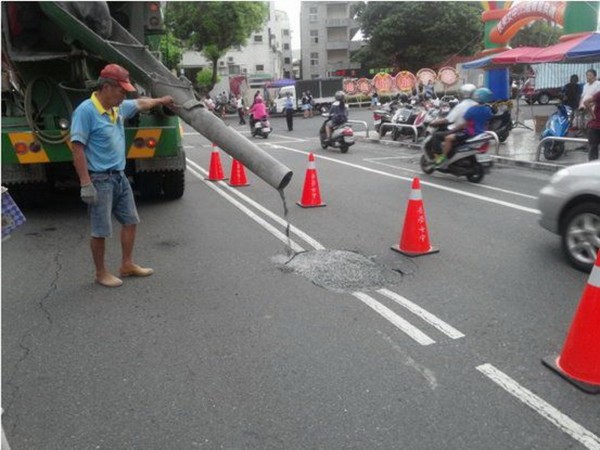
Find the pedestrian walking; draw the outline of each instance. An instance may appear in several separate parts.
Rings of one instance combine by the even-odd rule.
[[[308,105],[308,117],[311,118],[313,117],[314,113],[314,99],[310,91],[307,91]]]
[[[304,119],[309,118],[309,100],[308,96],[306,92],[302,92],[302,96],[301,100],[303,116]]]
[[[600,133],[600,91],[595,93],[592,97],[588,97],[584,102],[584,106],[588,112],[591,118],[587,125],[589,153],[588,158],[590,161],[599,159]]]
[[[107,287],[117,287],[122,285],[121,277],[134,276],[143,277],[151,275],[154,271],[150,268],[145,268],[134,263],[133,250],[139,218],[131,186],[125,173],[126,155],[124,121],[135,116],[138,112],[149,110],[160,105],[173,106],[173,97],[126,99],[126,94],[137,89],[130,83],[128,71],[117,64],[108,64],[100,73],[97,90],[77,107],[73,114],[71,128],[71,139],[74,165],[80,181],[80,194],[82,201],[88,204],[91,226],[91,250],[95,267],[95,282]],[[121,279],[109,272],[105,265],[105,240],[112,235],[111,214],[115,217],[122,227],[120,233],[122,256],[119,272]]]
[[[236,97],[236,107],[239,117],[239,123],[240,125],[244,125],[246,124],[245,117],[245,107],[244,102],[242,96],[238,93]]]
[[[373,92],[372,96],[371,97],[371,103],[369,109],[376,109],[379,104],[379,97],[377,92]]]
[[[284,107],[286,115],[286,120],[288,131],[293,131],[293,117],[295,106],[290,92],[286,92],[286,97],[284,103]]]

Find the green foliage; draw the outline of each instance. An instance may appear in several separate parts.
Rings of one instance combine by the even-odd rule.
[[[217,80],[213,81],[213,75],[211,71],[207,70],[200,70],[196,75],[196,81],[199,91],[204,92],[209,92],[215,84],[220,81],[220,77],[217,75],[216,79]]]
[[[530,25],[519,30],[510,42],[511,47],[516,48],[516,47],[525,46],[544,47],[558,43],[558,39],[563,33],[563,29],[549,24],[543,21],[536,21]]]
[[[453,54],[470,55],[481,49],[483,41],[483,26],[481,20],[482,7],[480,2],[443,2],[404,1],[400,2],[370,2],[356,7],[355,11],[364,37],[369,44],[351,56],[353,60],[359,62],[365,67],[378,67],[393,66],[397,69],[414,71],[439,64]]]
[[[175,36],[185,41],[188,47],[202,52],[213,64],[213,72],[212,83],[217,84],[217,61],[231,48],[237,46],[245,46],[250,35],[254,32],[260,31],[268,16],[269,9],[267,2],[245,1],[213,1],[191,2],[169,1],[166,5],[165,23],[167,28],[172,31]]]
[[[160,46],[160,50],[162,57],[163,62],[169,69],[173,69],[177,67],[181,60],[183,52],[180,40],[175,37],[171,32],[168,32],[161,37]]]

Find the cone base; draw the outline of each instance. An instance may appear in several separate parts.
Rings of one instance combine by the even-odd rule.
[[[413,257],[415,257],[430,254],[437,253],[439,252],[439,248],[433,247],[430,248],[430,250],[423,252],[409,252],[401,249],[398,244],[391,246],[391,249],[402,254],[406,256]]]
[[[561,369],[557,363],[559,355],[542,358],[542,363],[549,368],[576,387],[584,392],[591,394],[600,394],[600,385],[594,385],[577,380],[573,378]]]
[[[204,178],[205,180],[210,181],[224,181],[229,179],[227,178],[213,178],[208,177]]]
[[[319,204],[311,205],[307,205],[303,204],[299,201],[295,203],[297,204],[297,205],[303,208],[321,207],[325,207],[326,205],[327,204],[323,202]]]
[[[234,184],[230,182],[230,183],[227,184],[233,187],[243,187],[248,186],[251,184],[249,183],[238,183]]]

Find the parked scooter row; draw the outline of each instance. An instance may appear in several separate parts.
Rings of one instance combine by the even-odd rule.
[[[381,109],[373,111],[374,128],[382,138],[390,131],[392,140],[398,140],[402,136],[406,135],[415,136],[414,126],[417,132],[417,138],[423,138],[426,134],[427,127],[429,123],[439,117],[445,117],[453,107],[459,103],[457,98],[449,97],[424,101],[419,103],[417,97],[409,98],[405,95],[399,97],[384,105]],[[505,104],[499,107],[492,105],[494,116],[487,127],[496,134],[500,142],[504,142],[508,138],[513,126],[510,108]]]

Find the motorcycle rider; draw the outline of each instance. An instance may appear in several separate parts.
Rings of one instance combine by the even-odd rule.
[[[266,106],[263,99],[259,94],[255,98],[254,103],[251,107],[249,111],[250,116],[249,119],[251,129],[253,129],[255,122],[267,117],[267,113]]]
[[[437,157],[435,162],[438,167],[443,165],[447,160],[450,152],[455,144],[459,145],[463,143],[468,139],[486,131],[489,120],[494,116],[490,106],[485,104],[493,100],[493,94],[491,90],[487,88],[477,88],[472,95],[472,99],[478,104],[469,108],[464,116],[465,122],[459,126],[455,125],[454,132],[445,136],[442,148],[442,154]]]
[[[469,108],[478,104],[472,98],[473,92],[478,88],[473,84],[468,83],[462,85],[459,90],[459,95],[461,98],[461,102],[452,109],[446,117],[433,120],[429,125],[437,127],[447,125],[448,131],[439,131],[434,134],[432,138],[432,148],[436,151],[441,145],[441,143],[447,135],[453,133],[457,128],[462,126],[465,122],[464,116]]]
[[[337,91],[335,94],[335,102],[333,103],[329,113],[331,117],[327,121],[325,125],[327,140],[330,140],[334,127],[338,126],[344,123],[348,120],[348,109],[345,104],[345,94],[341,91]]]

